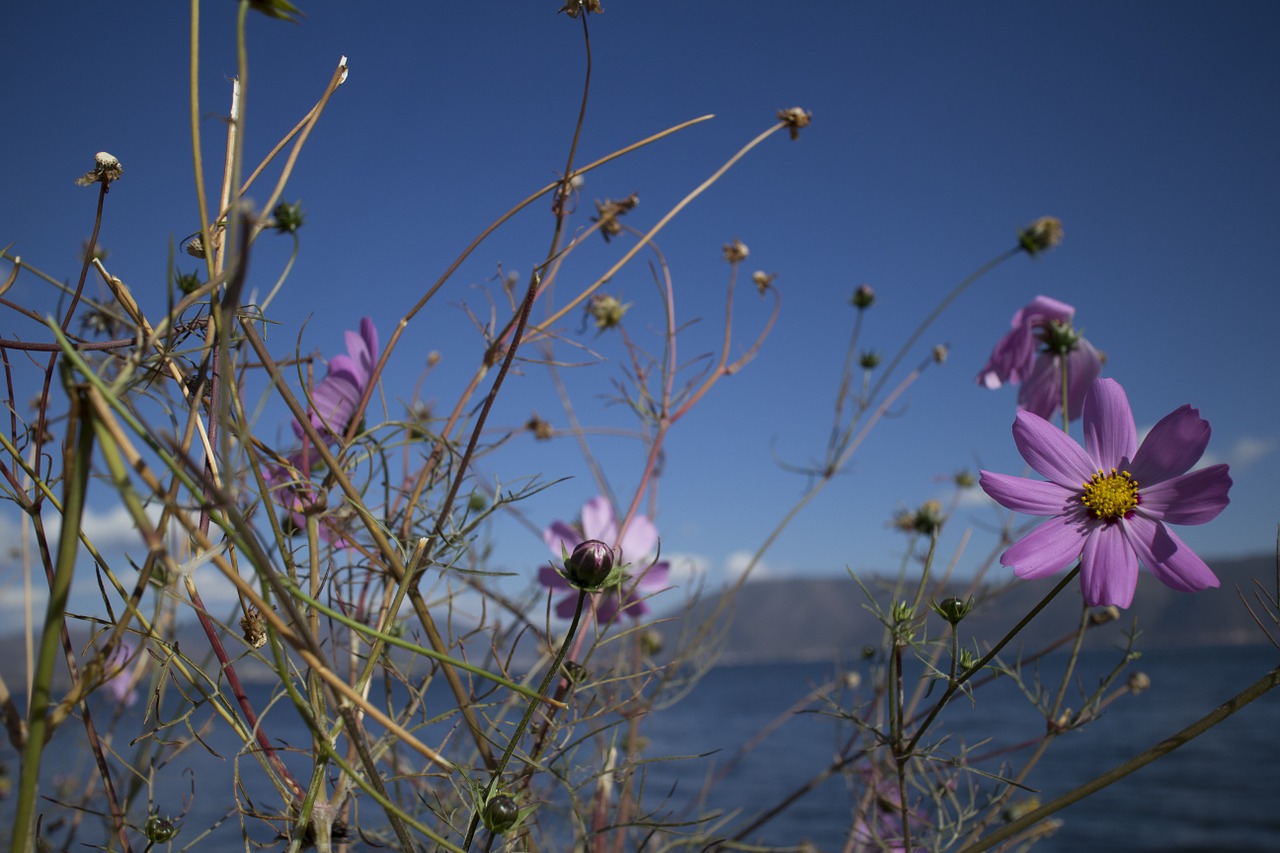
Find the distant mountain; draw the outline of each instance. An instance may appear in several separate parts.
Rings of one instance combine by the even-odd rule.
[[[818,660],[854,660],[865,646],[879,644],[884,628],[867,606],[866,593],[846,574],[837,577],[764,579],[744,585],[718,618],[711,633],[722,646],[720,664]],[[1104,648],[1122,644],[1124,632],[1136,624],[1139,631],[1138,649],[1261,644],[1267,640],[1242,603],[1242,592],[1257,611],[1255,577],[1272,598],[1276,589],[1275,557],[1263,556],[1209,561],[1221,581],[1221,587],[1194,594],[1171,591],[1143,569],[1133,606],[1117,620],[1087,633],[1086,648]],[[986,587],[974,594],[980,603],[960,625],[961,640],[985,648],[996,641],[1053,588],[1059,577],[1040,581],[1011,581],[1000,588]],[[1079,618],[1082,597],[1076,584],[1059,595],[1023,632],[1021,646],[1028,649],[1037,649],[1073,630]],[[670,650],[713,617],[720,598],[710,594],[657,627]],[[886,609],[891,584],[883,578],[859,576]],[[931,612],[927,625],[930,636],[942,635],[947,623]]]

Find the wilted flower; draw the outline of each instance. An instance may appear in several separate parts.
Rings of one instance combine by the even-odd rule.
[[[723,245],[723,254],[724,258],[727,262],[734,263],[740,262],[746,259],[749,254],[749,248],[740,240],[735,239],[732,243]]]
[[[658,533],[651,521],[644,515],[635,515],[624,534],[619,539],[616,515],[611,503],[604,496],[596,496],[583,505],[580,525],[557,521],[544,531],[543,538],[556,559],[561,559],[564,553],[571,552],[584,542],[593,539],[605,543],[616,543],[617,559],[642,567],[643,576],[623,580],[620,585],[602,593],[597,600],[597,618],[602,625],[613,621],[620,611],[637,620],[650,611],[645,598],[667,587],[670,566],[665,561],[647,565],[640,561],[655,550],[658,543]],[[569,590],[570,594],[562,597],[556,604],[556,614],[562,618],[571,618],[576,610],[577,593],[551,565],[539,569],[539,583],[552,590]]]
[[[800,130],[808,126],[811,122],[811,113],[799,107],[795,107],[787,109],[779,110],[776,117],[786,124],[789,130],[790,138],[794,140],[798,138]]]
[[[118,159],[106,151],[95,154],[95,164],[93,169],[75,180],[77,186],[88,186],[94,183],[103,183],[104,190],[109,189],[110,183],[120,178],[123,173],[123,169]]]
[[[941,365],[945,363],[949,355],[949,346],[945,344],[939,344],[934,346],[931,353],[934,363]]]
[[[1019,411],[1012,430],[1019,451],[1032,469],[1049,479],[1045,482],[982,471],[980,484],[989,495],[1007,509],[1050,518],[1002,554],[1001,563],[1014,568],[1017,576],[1031,580],[1051,575],[1080,559],[1083,600],[1090,606],[1131,606],[1141,563],[1164,584],[1179,591],[1195,591],[1218,586],[1219,581],[1207,565],[1168,528],[1167,523],[1200,524],[1214,519],[1227,504],[1231,480],[1225,463],[1190,471],[1208,445],[1211,429],[1195,409],[1186,404],[1157,422],[1139,447],[1135,423],[1124,389],[1112,379],[1096,379],[1084,404],[1085,447],[1035,413]]]
[[[1026,228],[1019,232],[1019,244],[1022,250],[1033,256],[1057,246],[1063,241],[1063,229],[1061,221],[1054,217],[1045,216],[1038,219]]]
[[[543,419],[535,412],[525,424],[525,428],[533,433],[535,440],[542,441],[552,439],[554,432],[552,425],[547,421]]]
[[[592,13],[601,14],[602,10],[599,0],[567,0],[563,6],[557,11],[566,13],[571,18],[577,18],[579,14],[588,15]]]
[[[602,202],[598,200],[595,203],[597,214],[591,221],[600,223],[600,231],[607,243],[613,238],[622,232],[622,225],[616,220],[631,210],[638,204],[638,194],[634,193],[626,198],[618,201],[606,199]]]
[[[1037,296],[1032,302],[1014,314],[1010,330],[997,344],[987,362],[976,378],[977,383],[989,389],[995,389],[1006,383],[1020,383],[1017,406],[1047,419],[1062,407],[1062,359],[1066,358],[1067,380],[1068,420],[1078,419],[1090,386],[1100,374],[1103,360],[1101,354],[1071,326],[1075,307],[1045,296]],[[1044,345],[1037,351],[1037,343]]]
[[[775,274],[766,273],[762,271],[755,271],[752,276],[752,280],[761,295],[773,286],[773,281],[777,278]]]

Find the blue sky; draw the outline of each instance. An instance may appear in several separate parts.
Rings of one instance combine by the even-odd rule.
[[[879,4],[669,3],[605,0],[605,14],[589,19],[595,68],[579,163],[687,119],[714,112],[710,120],[587,176],[573,227],[586,226],[594,199],[640,195],[628,224],[647,228],[787,106],[812,110],[813,123],[796,142],[776,134],[684,212],[658,240],[672,271],[682,322],[701,317],[680,344],[690,357],[716,348],[727,272],[720,246],[739,238],[751,247],[746,269],[776,273],[783,314],[757,361],[719,386],[670,436],[657,505],[664,547],[722,576],[801,494],[806,481],[779,468],[819,458],[853,313],[846,298],[863,281],[880,294],[864,329],[863,345],[891,352],[956,282],[1013,243],[1017,228],[1046,213],[1064,220],[1065,244],[1041,259],[1015,258],[972,288],[924,338],[908,365],[947,341],[951,358],[916,384],[843,475],[807,508],[765,559],[770,574],[895,568],[905,542],[886,525],[897,508],[948,495],[945,478],[962,467],[1021,470],[1010,436],[1015,392],[980,390],[972,380],[1015,310],[1040,293],[1075,304],[1078,324],[1109,359],[1106,372],[1127,387],[1140,428],[1188,402],[1214,425],[1210,455],[1233,466],[1232,504],[1214,524],[1179,531],[1203,556],[1252,554],[1273,547],[1280,509],[1280,401],[1273,344],[1280,307],[1280,111],[1280,8],[1268,3]],[[301,255],[274,310],[273,347],[332,355],[362,314],[388,329],[483,226],[562,169],[582,89],[582,26],[556,13],[557,1],[481,3],[305,3],[300,25],[250,17],[249,159],[256,160],[313,104],[343,54],[351,70],[305,149],[287,194],[307,209]],[[187,113],[187,4],[131,3],[111,8],[25,3],[9,11],[3,151],[6,173],[0,243],[50,273],[70,278],[92,222],[94,192],[72,185],[100,149],[117,155],[127,171],[110,194],[101,242],[112,251],[108,264],[151,312],[163,311],[169,246],[197,229]],[[446,411],[470,376],[482,347],[462,305],[485,315],[498,267],[526,274],[545,252],[552,226],[547,204],[538,202],[482,246],[408,332],[384,375],[383,393],[394,414],[410,396],[431,350],[443,354],[422,395]],[[571,516],[595,490],[573,442],[536,443],[522,436],[482,469],[505,479],[572,477],[524,505],[536,525]],[[201,89],[207,152],[217,151],[234,68],[234,2],[204,2]],[[586,423],[626,425],[626,413],[603,403],[624,365],[616,338],[583,332],[576,312],[561,324],[567,338],[594,348],[606,362],[568,375]],[[531,364],[507,386],[492,423],[517,426],[535,410],[558,427],[566,423],[544,371]],[[646,261],[623,269],[606,288],[634,306],[627,322],[635,340],[653,348],[659,307]],[[540,540],[514,523],[494,530],[498,568],[529,571],[547,556]],[[975,529],[960,570],[991,549],[995,511],[977,500],[962,507],[944,547]],[[593,444],[620,494],[635,487],[643,455],[633,443],[601,437]],[[628,244],[589,245],[563,274],[558,293],[593,280]],[[249,288],[270,289],[288,253],[281,238],[258,249]],[[748,342],[766,314],[748,285],[736,301],[737,340]],[[23,278],[7,298],[49,311],[49,290]],[[259,433],[285,443],[290,434],[283,410],[267,409]],[[9,313],[0,329],[5,337],[36,337],[37,328]],[[112,517],[102,491],[94,513]]]

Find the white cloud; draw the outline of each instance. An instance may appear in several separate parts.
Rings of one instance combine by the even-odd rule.
[[[751,566],[754,553],[746,550],[739,550],[731,553],[724,559],[722,572],[726,580],[737,582],[750,567],[750,579],[758,579],[773,576],[773,569],[767,562],[762,559],[755,563],[754,567]]]

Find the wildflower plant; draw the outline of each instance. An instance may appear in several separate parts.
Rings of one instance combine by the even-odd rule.
[[[637,194],[580,205],[585,178],[710,117],[687,120],[586,163],[580,156],[592,79],[585,73],[565,159],[556,179],[527,193],[398,310],[397,323],[350,318],[342,342],[306,335],[290,347],[274,330],[330,306],[290,306],[290,274],[307,227],[300,203],[283,200],[322,114],[348,77],[343,57],[286,138],[261,146],[247,108],[247,22],[306,27],[304,12],[285,0],[240,2],[225,150],[200,135],[202,102],[191,84],[196,230],[180,245],[199,265],[132,289],[108,269],[98,235],[135,170],[103,151],[74,183],[97,191],[97,204],[74,286],[5,251],[0,297],[21,277],[59,289],[59,312],[47,317],[3,300],[7,321],[28,326],[0,338],[11,414],[0,434],[0,483],[34,544],[20,569],[25,583],[46,583],[45,612],[22,625],[31,654],[25,686],[0,682],[0,714],[17,761],[7,840],[15,852],[88,844],[126,851],[199,846],[336,850],[362,843],[403,851],[769,849],[759,835],[832,776],[846,782],[849,807],[836,817],[846,850],[936,850],[1030,844],[1052,830],[1057,811],[1169,751],[1160,743],[1071,793],[1039,805],[1020,799],[1045,749],[1147,688],[1146,675],[1124,672],[1138,653],[1115,608],[1130,606],[1141,564],[1174,590],[1200,591],[1218,580],[1168,525],[1209,523],[1226,505],[1231,481],[1224,465],[1193,469],[1208,447],[1209,424],[1187,405],[1163,418],[1140,445],[1124,389],[1099,375],[1102,356],[1072,327],[1074,308],[1044,296],[1022,309],[979,377],[985,387],[1021,383],[1013,441],[1042,481],[982,471],[980,486],[1004,508],[1049,519],[987,560],[941,554],[972,475],[956,475],[951,499],[928,498],[891,521],[908,540],[896,575],[854,578],[883,639],[714,766],[660,753],[651,727],[695,686],[720,653],[735,596],[793,520],[850,466],[875,428],[952,356],[946,344],[926,339],[937,319],[991,268],[1059,245],[1062,223],[1046,217],[944,296],[900,345],[878,340],[874,321],[893,288],[863,284],[837,303],[851,329],[844,352],[822,353],[837,366],[825,442],[804,463],[782,462],[806,483],[702,620],[685,620],[699,596],[660,553],[660,486],[668,440],[691,412],[768,350],[787,275],[743,270],[749,247],[734,236],[719,245],[724,305],[705,358],[685,362],[676,353],[699,334],[660,239],[683,210],[747,156],[784,156],[766,143],[822,131],[803,107],[762,109],[764,128],[675,203],[642,221]],[[450,390],[393,387],[393,359],[439,364],[410,329],[462,291],[458,267],[536,201],[546,253],[531,259],[527,278],[503,272],[482,289],[489,312],[467,306],[477,356]],[[746,810],[713,807],[718,784],[779,726],[802,712],[823,717],[838,745],[806,781]],[[977,704],[996,675],[1016,685],[1045,731],[1026,757],[988,750],[947,730],[946,709],[959,698]],[[994,637],[974,628],[1016,578],[1040,579],[1080,564]],[[1080,575],[1081,611],[1061,640],[1041,649],[1020,648],[1021,631]],[[123,509],[136,547],[114,559],[84,523],[90,487]],[[509,388],[535,371],[548,377],[563,411],[504,421]],[[581,469],[530,473],[503,451],[520,442],[575,444]],[[1119,642],[1115,665],[1089,681],[1077,677],[1083,637],[1093,631]],[[491,545],[505,520],[531,528],[519,565],[501,566]],[[600,3],[575,0],[560,7],[588,57]],[[189,754],[231,743],[225,776],[184,773]],[[642,265],[654,287],[626,304],[601,288]],[[592,493],[575,519],[544,522],[525,510],[539,494],[570,506]],[[58,788],[53,761],[76,751],[89,757],[82,784]],[[599,436],[635,442],[631,467],[604,461]],[[627,427],[595,430],[598,397],[625,413]],[[1280,683],[1273,670],[1223,707],[1246,705]],[[256,260],[271,239],[286,247],[281,268],[265,273]],[[1036,664],[1053,652],[1067,659],[1060,680],[1043,682]],[[689,767],[681,785],[656,791],[656,767]],[[1220,708],[1176,736],[1185,742],[1227,718]],[[71,607],[71,589],[97,591],[95,613]],[[1269,633],[1280,607],[1263,599],[1253,614]],[[198,817],[190,799],[218,802],[219,818]],[[219,187],[205,186],[207,162],[226,164]],[[1082,414],[1083,448],[1066,430]],[[91,271],[106,295],[91,299]]]

